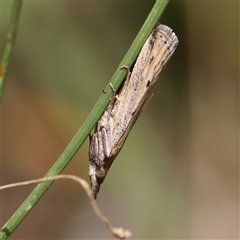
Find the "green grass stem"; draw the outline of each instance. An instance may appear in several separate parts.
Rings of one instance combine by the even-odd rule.
[[[1,103],[4,87],[6,80],[7,74],[9,69],[11,57],[13,52],[14,45],[16,40],[17,33],[19,21],[19,17],[22,3],[22,0],[14,0],[12,8],[10,21],[9,28],[8,32],[6,45],[4,50],[0,68],[0,101]],[[1,48],[2,50],[2,45]]]

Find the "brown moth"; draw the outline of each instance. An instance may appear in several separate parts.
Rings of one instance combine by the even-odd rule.
[[[174,52],[178,44],[178,39],[172,29],[164,25],[160,25],[155,28],[146,41],[136,61],[131,74],[129,73],[118,94],[113,97],[111,102],[101,118],[96,125],[94,134],[90,137],[89,158],[90,164],[89,171],[89,175],[91,183],[92,193],[96,199],[100,186],[103,182],[108,172],[111,165],[123,146],[126,139],[138,117],[151,97],[151,91],[160,74]],[[110,85],[114,92],[114,90],[111,84]],[[123,68],[127,68],[125,65]]]

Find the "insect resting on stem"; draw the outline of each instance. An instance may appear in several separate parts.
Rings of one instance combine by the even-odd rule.
[[[138,57],[131,74],[127,66],[121,66],[129,71],[126,79],[118,93],[116,93],[112,85],[110,85],[114,93],[114,95],[108,107],[95,127],[94,134],[90,137],[89,156],[90,165],[89,170],[89,175],[91,183],[92,192],[95,198],[96,199],[100,186],[103,182],[114,160],[119,153],[131,129],[151,97],[151,91],[160,74],[173,54],[178,44],[178,39],[172,29],[164,25],[159,24],[150,35],[146,41]]]

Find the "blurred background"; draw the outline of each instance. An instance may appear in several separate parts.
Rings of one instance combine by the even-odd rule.
[[[131,229],[134,239],[183,239],[231,239],[239,239],[239,144],[238,140],[239,126],[238,92],[239,88],[239,2],[223,1],[171,1],[165,11],[160,22],[171,27],[179,37],[179,45],[169,64],[155,86],[153,98],[138,120],[103,184],[97,202],[114,226]],[[145,20],[155,1],[83,1],[47,2],[32,1],[23,3],[18,34],[1,107],[2,144],[1,167],[1,185],[43,177],[59,156],[77,131],[101,94],[101,89],[106,86]],[[83,190],[74,182],[61,180],[54,183],[41,200],[9,239],[113,239],[105,226],[94,213]],[[7,221],[25,199],[35,186],[27,186],[19,188],[4,190],[1,194],[1,226]],[[63,173],[76,175],[88,179],[88,139]],[[10,1],[1,3],[2,48],[4,48],[12,4]]]

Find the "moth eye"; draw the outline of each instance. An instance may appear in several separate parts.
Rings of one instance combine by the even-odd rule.
[[[101,184],[104,180],[106,176],[106,173],[100,170],[96,172],[96,176],[99,183]]]

